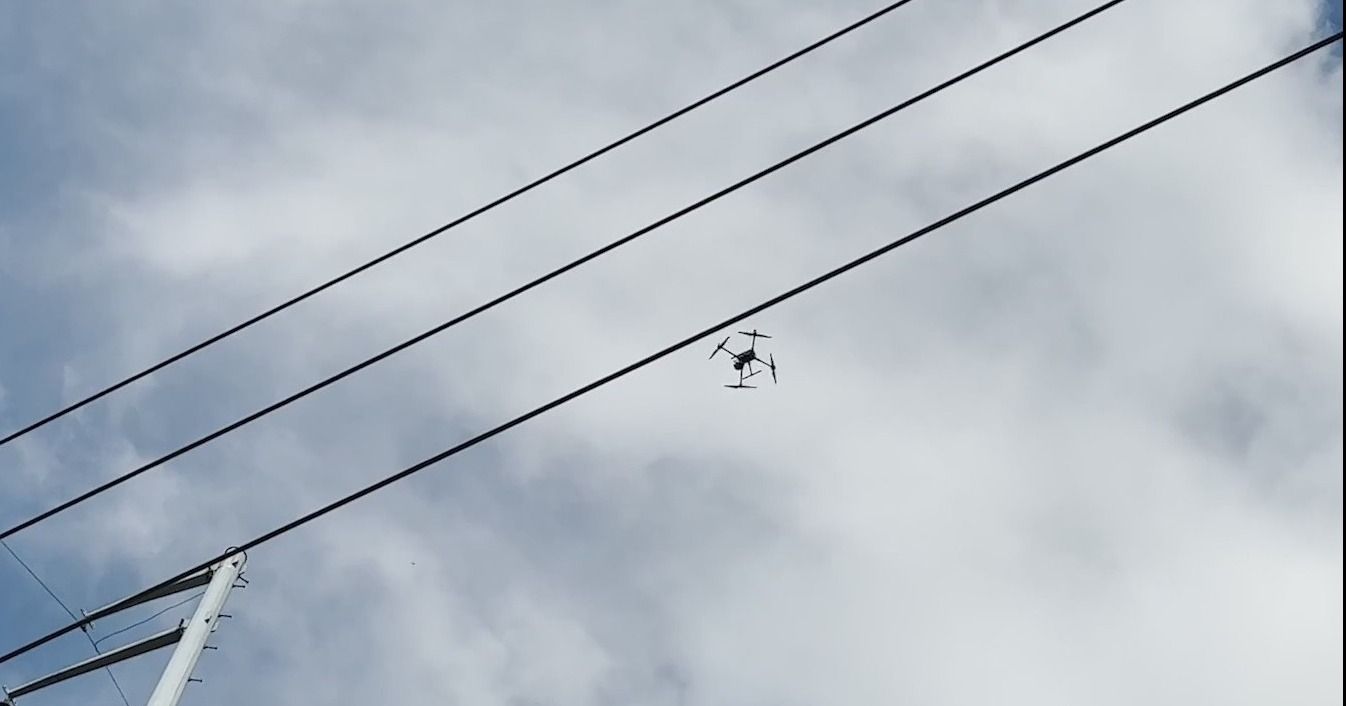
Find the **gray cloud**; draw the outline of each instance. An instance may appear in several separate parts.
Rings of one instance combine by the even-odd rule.
[[[596,704],[1335,703],[1341,696],[1341,70],[1336,63],[1297,66],[756,319],[783,367],[780,387],[730,396],[699,348],[647,369],[252,554],[251,577],[191,696],[200,703]],[[168,10],[153,4],[8,11],[25,32],[1,84],[10,99],[89,166],[52,176],[29,206],[0,221],[2,315],[0,424],[8,427],[415,235],[872,9],[859,3],[548,3],[520,1],[483,6],[274,3]],[[434,452],[1169,108],[1307,41],[1318,19],[1315,3],[1133,1],[1024,57],[450,333],[16,539],[83,606],[97,605]],[[476,304],[1086,9],[1088,2],[915,2],[878,26],[208,353],[0,454],[0,517],[22,517]],[[0,610],[7,645],[56,625],[7,589]],[[74,643],[0,668],[8,684],[80,652]],[[151,659],[122,673],[133,691],[147,692],[157,666]],[[41,703],[106,695],[93,677]],[[56,151],[36,144],[31,162],[47,170]]]

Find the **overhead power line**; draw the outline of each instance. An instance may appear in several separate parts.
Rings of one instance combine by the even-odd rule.
[[[661,350],[448,449],[261,535],[144,590],[136,597],[147,595],[174,582],[192,575],[224,559],[232,553],[250,550],[285,534],[502,433],[529,420],[608,384],[724,329],[850,271],[921,237],[933,232],[1122,143],[1257,79],[1341,40],[1342,31],[1331,35],[1168,112],[1074,156],[830,271],[689,336]],[[47,634],[0,656],[0,663],[6,662],[79,628],[81,623],[75,622]],[[86,620],[98,620],[101,616],[99,611],[87,616]]]
[[[81,620],[54,591],[7,542],[0,541],[0,545],[67,615],[73,621]],[[104,669],[118,695],[125,706],[129,706],[129,701],[110,667],[106,665]],[[86,630],[85,634],[95,654],[101,654],[98,646],[99,640],[95,640]]]
[[[660,228],[887,118],[982,72],[1125,1],[1110,0],[1097,7],[963,72],[921,93],[856,124],[596,250],[382,352],[140,466],[124,473],[1,532],[1,540],[80,504],[229,433],[491,309]]]
[[[35,571],[29,564],[20,557],[8,543],[0,540],[0,544],[15,561],[64,612],[72,619],[78,619],[73,612],[68,606],[54,591]]]
[[[209,347],[283,311],[321,292],[412,249],[454,228],[494,209],[591,161],[712,102],[888,14],[913,0],[898,0],[758,70],[592,152],[402,245],[256,315],[103,389],[12,432],[0,439],[1,446],[40,428],[112,393]]]
[[[175,609],[180,607],[203,596],[205,592],[201,591],[193,594],[170,605],[140,620],[111,632],[93,641],[95,646],[111,638],[144,625]]]

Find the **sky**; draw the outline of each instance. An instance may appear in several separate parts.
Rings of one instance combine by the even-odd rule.
[[[868,704],[1334,704],[1342,700],[1342,79],[1340,54],[1323,52],[750,320],[780,366],[780,385],[736,392],[709,339],[249,553],[248,575],[182,703],[633,706]],[[156,3],[0,4],[0,430],[11,430],[445,222],[877,9],[866,2],[325,2]],[[549,284],[9,540],[71,607],[99,607],[517,415],[1276,59],[1340,25],[1341,9],[1309,0],[1130,0],[1068,33]],[[356,279],[0,450],[0,524],[8,526],[502,293],[1093,7],[1087,0],[916,0],[870,27]],[[0,649],[7,650],[69,621],[17,565],[0,555]],[[91,653],[77,633],[0,667],[0,682],[14,686]],[[92,674],[21,701],[26,706],[121,703],[104,674]],[[146,699],[168,655],[156,653],[115,669],[132,703]],[[173,623],[181,609],[122,636],[127,640]],[[97,638],[156,609],[94,626]]]

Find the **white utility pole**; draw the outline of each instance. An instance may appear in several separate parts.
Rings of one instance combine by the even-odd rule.
[[[186,626],[170,660],[146,706],[177,706],[208,638],[217,627],[220,613],[246,561],[246,555],[239,553],[227,558],[214,567],[210,582],[192,618]]]

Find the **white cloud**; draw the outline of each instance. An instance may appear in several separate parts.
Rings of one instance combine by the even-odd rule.
[[[696,346],[251,554],[252,587],[236,596],[200,704],[246,701],[517,704],[917,703],[1334,703],[1341,695],[1341,69],[1304,62],[746,323],[771,333],[783,384],[743,395],[719,387],[733,372]],[[35,254],[34,277],[84,282],[69,304],[106,325],[106,341],[48,353],[83,389],[156,358],[423,231],[870,10],[859,3],[801,7],[757,2],[564,5],[521,1],[469,8],[405,3],[382,10],[275,3],[149,19],[99,7],[90,45],[56,61],[55,76],[99,76],[88,117],[69,127],[114,137],[115,175],[70,179],[86,230],[50,234],[75,261],[58,267]],[[1132,1],[1026,55],[324,393],[159,470],[122,492],[34,532],[44,546],[100,568],[108,600],[450,445],[1206,91],[1309,40],[1313,3]],[[22,446],[57,482],[32,492],[44,502],[169,449],[608,241],[1089,7],[1091,2],[916,2],[868,30],[205,354],[79,418],[78,448],[60,448],[56,432]],[[152,664],[127,675],[144,690]]]

